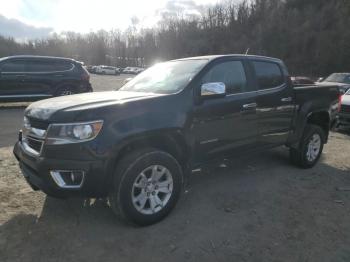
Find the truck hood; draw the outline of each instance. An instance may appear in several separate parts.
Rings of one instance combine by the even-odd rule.
[[[63,96],[49,99],[42,100],[31,104],[25,111],[26,116],[38,119],[44,120],[48,120],[54,114],[58,112],[67,111],[73,111],[87,109],[98,108],[143,99],[159,96],[163,96],[159,94],[149,93],[136,92],[116,91],[110,91],[108,92],[103,92],[87,93],[67,96]]]

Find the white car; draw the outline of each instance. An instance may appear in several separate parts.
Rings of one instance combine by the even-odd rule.
[[[133,67],[126,67],[123,71],[123,73],[129,74],[133,72]]]
[[[126,67],[123,71],[123,73],[130,74],[137,74],[143,71],[144,71],[144,69],[139,67]]]
[[[118,75],[119,74],[119,70],[115,67],[110,66],[106,66],[100,65],[102,66],[97,66],[96,71],[97,74],[115,75]]]
[[[138,74],[144,71],[146,69],[142,68],[136,68],[135,73],[136,74]]]

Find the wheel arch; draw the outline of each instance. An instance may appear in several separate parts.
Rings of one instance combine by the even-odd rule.
[[[79,82],[76,80],[63,80],[65,81],[61,81],[56,84],[55,85],[53,89],[53,95],[56,95],[59,90],[60,89],[67,86],[72,88],[77,91],[78,91]]]
[[[166,152],[170,154],[182,165],[186,161],[189,151],[185,141],[184,137],[180,131],[172,130],[171,131],[161,132],[157,132],[150,134],[141,134],[132,137],[126,140],[118,150],[117,155],[117,160],[124,155],[129,152],[140,148],[144,148],[149,147],[161,150]]]
[[[139,134],[131,137],[127,138],[114,149],[113,155],[108,162],[107,167],[108,173],[106,181],[106,186],[110,185],[113,177],[113,172],[116,168],[120,160],[127,154],[132,152],[136,150],[141,150],[145,148],[152,148],[160,150],[168,153],[174,157],[179,163],[183,170],[184,176],[186,173],[188,165],[189,167],[191,150],[186,141],[185,137],[181,131],[182,130],[170,130],[164,131],[164,130],[156,132]]]
[[[325,133],[325,140],[326,138],[325,144],[328,140],[328,138],[330,127],[330,119],[331,119],[330,115],[328,111],[322,110],[324,111],[318,111],[308,114],[306,124],[313,124],[321,127]]]
[[[320,109],[313,109],[311,103],[307,103],[298,111],[294,121],[292,130],[286,144],[288,147],[297,148],[299,147],[300,141],[302,137],[307,124],[313,124],[321,127],[325,133],[325,143],[329,142],[328,141],[328,137],[331,123],[331,117],[328,109],[318,108]]]

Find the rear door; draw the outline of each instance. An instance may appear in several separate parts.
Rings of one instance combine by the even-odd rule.
[[[7,60],[9,61],[4,61],[0,66],[0,96],[5,97],[20,97],[24,95],[23,90],[23,83],[25,75],[24,76],[25,66],[25,62],[22,60]]]
[[[253,60],[251,63],[253,71],[255,74],[258,88],[257,103],[257,109],[258,129],[259,133],[258,142],[261,145],[271,146],[275,145],[284,144],[287,140],[288,135],[291,127],[291,123],[294,111],[294,91],[288,79],[288,74],[282,65],[276,62],[263,60]]]
[[[202,99],[202,102],[194,107],[194,117],[192,126],[192,130],[195,140],[195,155],[200,159],[195,159],[198,161],[224,154],[228,154],[236,152],[241,152],[247,149],[255,146],[257,140],[256,103],[256,93],[252,84],[244,61],[232,59],[228,61],[217,62],[210,67],[197,85],[198,90],[202,84],[206,83],[221,82],[226,84],[226,97],[209,99]]]

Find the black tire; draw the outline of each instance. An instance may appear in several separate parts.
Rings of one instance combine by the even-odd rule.
[[[59,87],[56,91],[55,96],[61,96],[72,95],[77,93],[74,87],[70,86],[61,86],[63,87]]]
[[[318,161],[322,153],[325,140],[326,136],[325,133],[322,128],[316,125],[311,124],[307,124],[306,126],[298,149],[292,148],[290,148],[290,159],[293,164],[298,166],[302,168],[312,168]],[[309,144],[315,134],[319,135],[320,139],[320,144],[319,151],[317,155],[317,157],[312,160],[308,159],[307,155],[308,149]]]
[[[183,174],[180,166],[176,159],[167,153],[156,149],[149,148],[136,151],[130,153],[120,160],[115,171],[113,189],[109,196],[109,201],[112,209],[117,216],[125,221],[133,223],[142,226],[151,225],[161,220],[168,215],[175,206],[179,198],[183,182]],[[144,170],[153,165],[160,165],[168,169],[172,177],[173,185],[169,200],[162,209],[152,214],[144,214],[137,210],[132,200],[133,185],[137,178]],[[150,200],[146,200],[148,204],[150,205]]]

